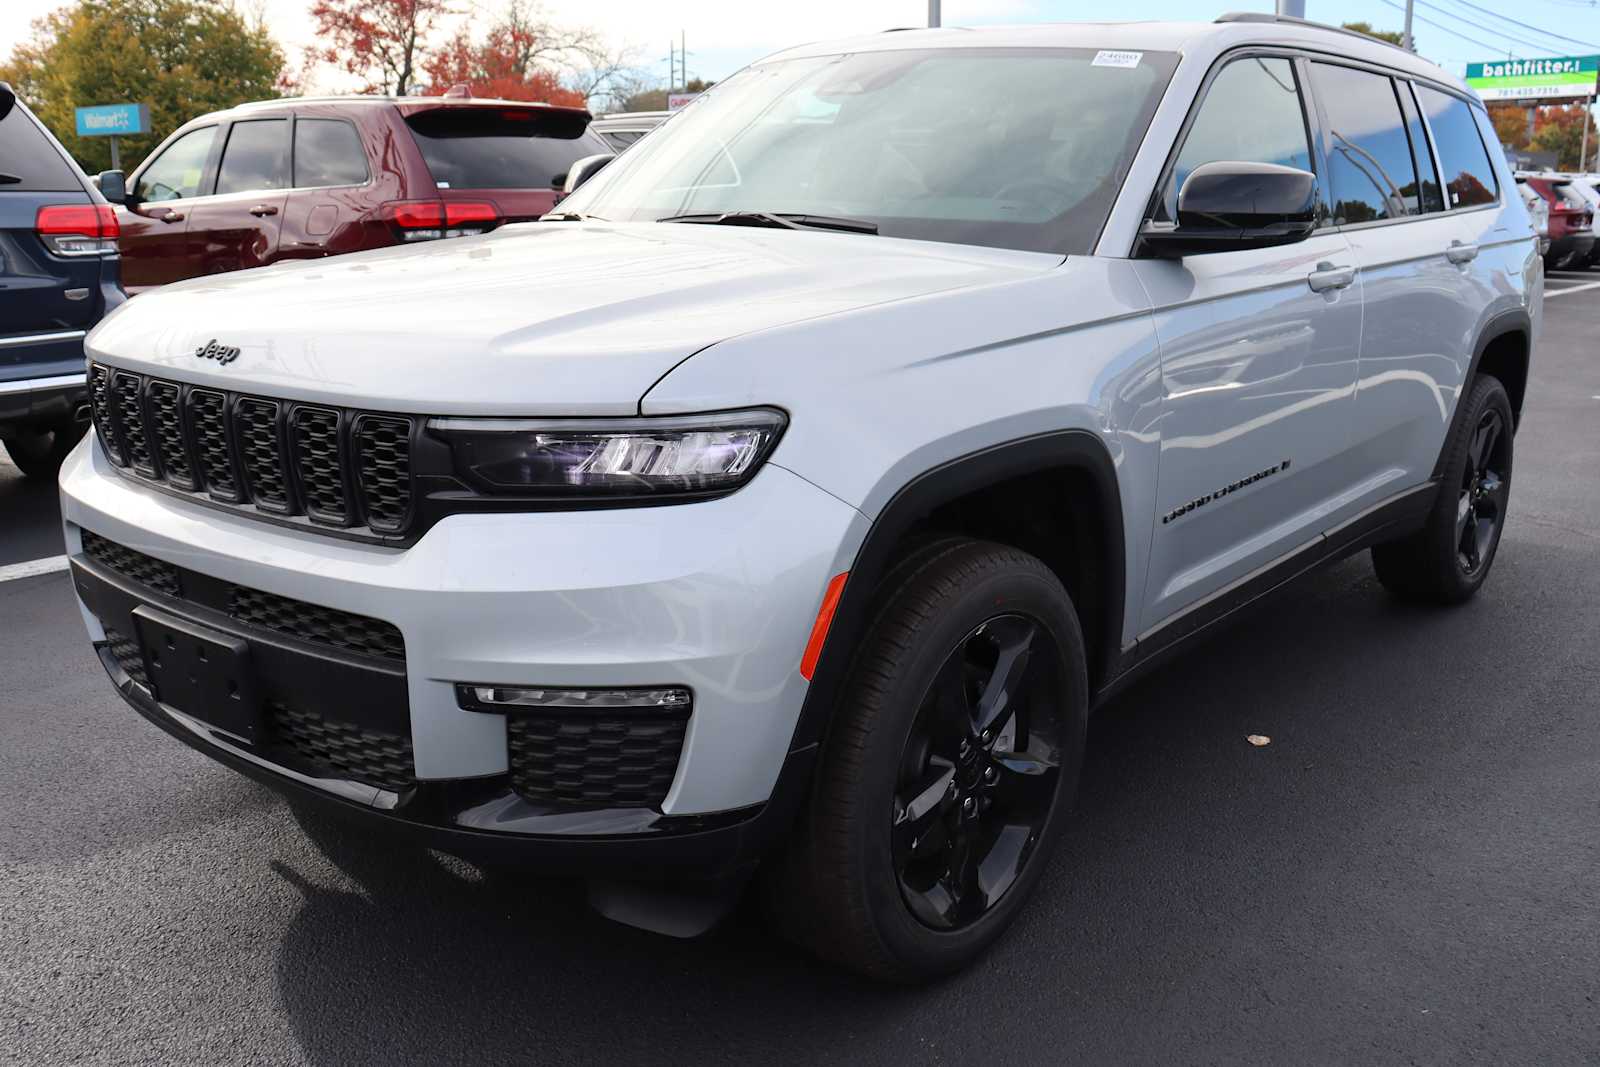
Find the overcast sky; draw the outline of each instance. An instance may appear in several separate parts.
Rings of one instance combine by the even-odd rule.
[[[774,50],[815,39],[924,24],[927,0],[544,0],[544,9],[555,22],[599,28],[618,46],[634,46],[639,65],[665,79],[668,42],[687,34],[690,74],[715,80]],[[1502,58],[1508,48],[1519,56],[1600,53],[1600,0],[1418,0],[1416,34],[1422,54],[1459,73],[1465,61]],[[1225,10],[1273,10],[1269,0],[969,0],[943,0],[945,25],[1119,19],[1208,19]],[[269,27],[296,64],[311,40],[310,0],[235,0],[241,11],[261,11]],[[1309,17],[1334,22],[1362,18],[1381,28],[1398,29],[1403,18],[1395,0],[1306,0]],[[31,20],[62,5],[62,0],[0,0],[0,57],[29,36]],[[498,0],[462,0],[461,6],[482,20],[492,16]],[[318,72],[315,88],[327,91],[350,87],[335,71]],[[1484,10],[1500,12],[1530,26],[1574,39],[1567,42],[1499,20]]]

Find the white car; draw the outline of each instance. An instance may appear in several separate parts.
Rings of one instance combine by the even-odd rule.
[[[1481,104],[1460,82],[1411,54],[1355,34],[1257,15],[1208,22],[893,32],[785,51],[728,79],[580,187],[550,219],[474,237],[200,279],[139,296],[88,337],[96,433],[68,458],[61,479],[66,538],[86,628],[118,690],[139,713],[185,743],[255,778],[466,856],[504,853],[589,879],[606,915],[681,935],[706,928],[757,874],[784,930],[820,954],[874,976],[910,981],[962,967],[1000,935],[1038,881],[1076,790],[1090,710],[1216,623],[1307,569],[1371,546],[1379,580],[1397,595],[1442,604],[1467,600],[1489,575],[1509,502],[1512,448],[1543,303],[1538,242]]]

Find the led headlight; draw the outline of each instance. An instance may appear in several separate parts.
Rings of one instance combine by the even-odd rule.
[[[769,408],[701,415],[620,419],[519,419],[431,418],[428,428],[450,443],[457,473],[483,492],[530,496],[565,495],[613,496],[707,494],[732,490],[750,478],[773,449],[786,424],[785,415]]]

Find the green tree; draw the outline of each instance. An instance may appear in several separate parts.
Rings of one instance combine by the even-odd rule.
[[[1402,44],[1402,33],[1398,31],[1383,31],[1375,30],[1369,22],[1363,21],[1342,22],[1341,28],[1357,32],[1398,46]],[[1413,50],[1416,42],[1413,38]]]
[[[90,174],[110,166],[108,138],[75,136],[75,107],[120,102],[141,102],[150,105],[152,134],[121,139],[122,164],[128,170],[174,129],[194,116],[247,101],[275,97],[289,82],[283,54],[263,25],[252,25],[221,0],[78,0],[36,21],[33,40],[18,46],[0,69],[0,80],[7,80]]]

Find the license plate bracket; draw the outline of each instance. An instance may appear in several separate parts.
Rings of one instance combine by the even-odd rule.
[[[255,744],[260,730],[262,703],[248,643],[241,639],[143,604],[131,613],[155,699],[243,742]]]

